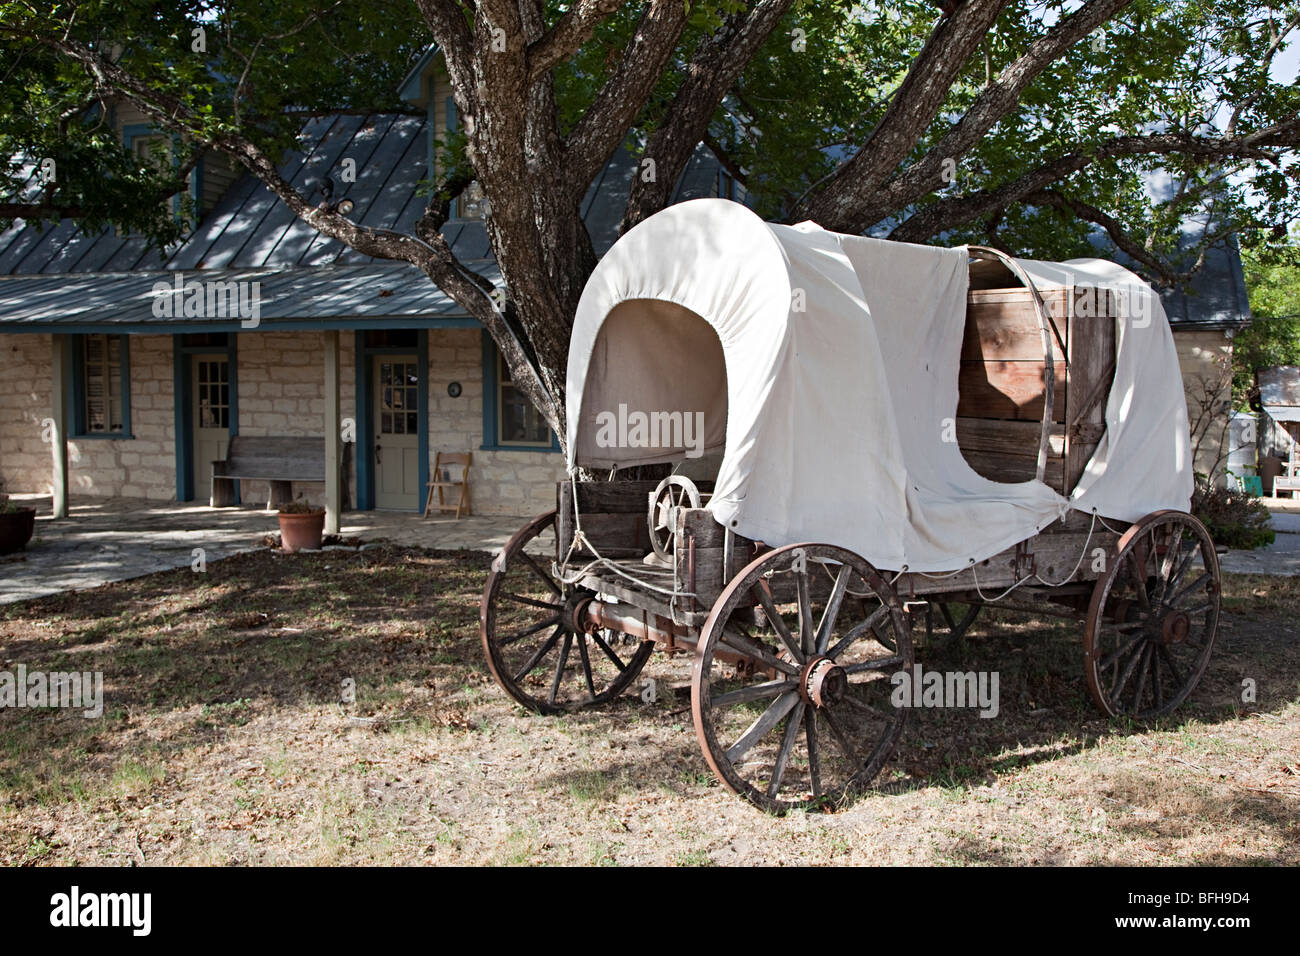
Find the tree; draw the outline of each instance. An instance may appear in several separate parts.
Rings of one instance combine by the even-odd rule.
[[[1295,148],[1300,138],[1300,89],[1270,75],[1300,23],[1300,4],[1235,0],[959,0],[844,3],[825,0],[476,0],[347,0],[106,2],[24,0],[0,4],[0,65],[7,79],[0,138],[11,156],[47,157],[66,142],[82,174],[34,196],[11,195],[0,216],[73,217],[90,229],[122,215],[128,195],[174,188],[174,177],[133,167],[85,118],[88,107],[120,96],[184,142],[176,173],[202,148],[221,150],[262,180],[300,219],[366,254],[415,264],[489,330],[523,390],[563,435],[565,366],[572,315],[595,258],[578,209],[587,188],[618,148],[630,148],[643,159],[624,213],[625,230],[662,207],[699,141],[707,141],[751,192],[766,216],[915,241],[976,239],[1023,253],[1060,256],[1085,251],[1097,227],[1157,280],[1173,282],[1197,268],[1200,249],[1234,230],[1286,222],[1297,210]],[[444,57],[465,131],[452,176],[433,186],[428,208],[411,236],[361,228],[337,212],[320,209],[277,175],[275,160],[304,109],[380,107],[403,69],[430,38]],[[456,261],[440,234],[450,200],[472,177],[490,201],[489,236],[510,295],[501,308],[484,281]],[[1194,214],[1205,223],[1189,249],[1179,226]],[[121,195],[96,195],[91,187],[108,177]],[[1155,175],[1169,187],[1153,194]]]
[[[1255,372],[1261,369],[1281,365],[1300,365],[1300,229],[1292,229],[1291,234],[1251,236],[1242,246],[1242,257],[1253,322],[1234,337],[1233,360],[1233,396],[1236,407],[1246,411],[1255,386]]]

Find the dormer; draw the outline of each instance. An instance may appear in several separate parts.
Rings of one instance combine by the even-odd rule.
[[[110,106],[108,116],[110,124],[117,133],[124,147],[142,162],[174,162],[176,136],[159,128],[153,119],[127,100],[118,100]],[[199,160],[188,176],[188,193],[193,213],[192,226],[210,212],[237,177],[238,173],[230,160],[222,154],[209,150]],[[180,215],[181,204],[179,195],[171,200],[173,215]]]
[[[400,98],[409,105],[425,112],[427,135],[427,162],[431,180],[436,181],[442,178],[438,156],[439,145],[445,142],[448,133],[459,128],[459,119],[450,81],[440,49],[433,43],[418,59],[401,83],[398,92]],[[483,219],[482,192],[477,183],[473,183],[451,204],[450,219]]]

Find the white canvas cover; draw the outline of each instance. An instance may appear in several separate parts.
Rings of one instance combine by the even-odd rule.
[[[714,450],[723,456],[710,508],[718,520],[744,535],[774,545],[817,540],[847,547],[882,569],[938,572],[958,569],[1027,539],[1072,508],[1128,522],[1160,508],[1188,509],[1192,487],[1187,415],[1174,343],[1159,298],[1133,274],[1114,264],[1088,259],[1057,264],[1018,260],[1038,287],[1094,284],[1124,293],[1131,316],[1117,320],[1117,367],[1106,413],[1107,434],[1069,500],[1040,481],[999,484],[969,468],[952,436],[968,283],[968,252],[830,233],[809,222],[792,227],[765,223],[747,208],[725,200],[704,198],[670,207],[631,229],[606,253],[586,285],[575,317],[567,373],[567,453],[569,470],[672,461]],[[637,428],[637,412],[690,422],[702,412],[703,434]]]

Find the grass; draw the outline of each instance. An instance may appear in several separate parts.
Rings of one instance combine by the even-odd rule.
[[[654,657],[646,672],[662,690],[655,705],[631,695],[605,707],[556,718],[532,716],[510,703],[488,675],[478,642],[478,603],[488,556],[395,549],[287,557],[267,550],[212,563],[201,576],[184,569],[0,609],[0,656],[3,666],[104,672],[105,711],[99,720],[57,711],[0,710],[0,862],[19,865],[492,863],[585,865],[803,863],[983,865],[1049,863],[1300,863],[1300,581],[1229,575],[1220,644],[1203,681],[1180,713],[1150,725],[1099,718],[1081,679],[1078,625],[985,613],[965,640],[922,650],[926,668],[999,671],[1002,701],[996,720],[959,710],[918,710],[875,790],[835,814],[762,815],[720,787],[700,755],[685,700],[665,690],[689,682],[691,659]],[[1254,681],[1255,700],[1241,699],[1246,679]]]

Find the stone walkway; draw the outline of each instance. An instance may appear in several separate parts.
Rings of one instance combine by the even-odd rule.
[[[71,519],[53,520],[49,496],[13,495],[14,503],[33,504],[39,508],[35,533],[25,552],[0,556],[0,603],[26,600],[70,590],[89,589],[105,583],[191,565],[199,548],[208,563],[259,547],[267,534],[279,532],[275,514],[261,510],[168,504],[137,499],[73,498]],[[417,514],[388,512],[351,512],[343,515],[342,537],[359,537],[363,543],[388,543],[437,549],[497,551],[527,520],[510,516],[432,517],[426,520]]]
[[[1271,524],[1276,534],[1275,542],[1268,548],[1251,552],[1241,551],[1230,552],[1221,559],[1222,570],[1233,573],[1279,575],[1291,576],[1300,574],[1300,503],[1285,499],[1278,501],[1263,499],[1272,514]]]

